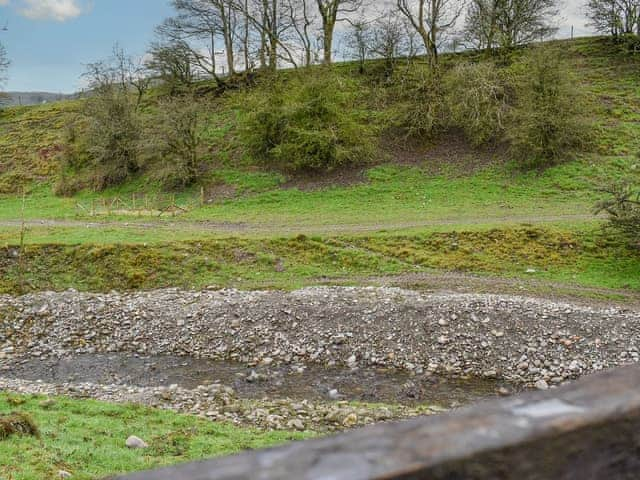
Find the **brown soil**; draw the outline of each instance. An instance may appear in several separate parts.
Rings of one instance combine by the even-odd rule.
[[[420,167],[429,175],[450,175],[461,176],[473,174],[487,167],[503,163],[506,157],[504,146],[498,145],[483,147],[474,147],[466,140],[461,131],[451,131],[441,136],[437,141],[430,143],[415,139],[398,136],[392,136],[384,141],[386,154],[391,158],[393,163],[404,165],[414,165]]]
[[[496,145],[485,147],[473,147],[465,138],[462,132],[453,131],[442,135],[435,143],[427,143],[421,140],[400,135],[390,135],[382,140],[382,154],[379,161],[362,166],[350,166],[339,168],[327,173],[305,174],[295,175],[282,185],[283,189],[297,189],[303,191],[313,191],[336,187],[343,187],[355,185],[367,182],[366,171],[374,166],[387,163],[420,167],[427,175],[450,175],[459,176],[470,175],[490,166],[503,163],[506,157],[504,145]]]

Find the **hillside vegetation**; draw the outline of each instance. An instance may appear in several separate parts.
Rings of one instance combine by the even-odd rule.
[[[525,154],[506,148],[497,131],[505,127],[501,112],[490,112],[481,125],[455,123],[455,118],[464,114],[469,105],[455,105],[461,112],[452,112],[446,122],[437,118],[438,114],[428,98],[428,79],[414,77],[428,75],[418,66],[403,72],[402,66],[396,67],[397,76],[387,81],[380,62],[370,62],[362,75],[354,64],[343,64],[330,69],[319,67],[281,72],[276,79],[269,76],[237,81],[238,85],[220,95],[204,83],[197,86],[194,100],[199,110],[199,139],[197,183],[210,188],[227,185],[238,195],[278,190],[295,171],[302,177],[301,187],[311,171],[322,172],[348,165],[401,164],[404,171],[415,168],[433,179],[433,174],[464,174],[467,178],[492,174],[494,183],[511,180],[518,181]],[[556,194],[563,190],[586,190],[596,177],[620,175],[635,162],[635,155],[640,147],[634,119],[640,100],[637,90],[638,60],[607,39],[583,39],[572,42],[564,41],[549,44],[567,66],[575,88],[582,86],[585,94],[581,113],[593,121],[593,147],[576,156],[565,155],[548,163],[563,163],[542,176],[559,175]],[[45,184],[54,189],[62,181],[67,182],[61,193],[97,189],[91,177],[97,173],[81,158],[83,129],[82,112],[87,110],[86,101],[61,102],[43,106],[8,108],[1,113],[0,192],[16,193],[23,186],[33,189]],[[143,148],[137,172],[124,179],[138,190],[162,188],[157,169],[165,162]],[[141,117],[146,130],[158,130],[157,111],[162,108],[166,98],[161,89],[156,89],[143,100]],[[477,53],[444,56],[444,71],[451,73],[484,59]],[[515,53],[511,67],[497,67],[495,75],[506,77],[521,69],[531,70],[531,65],[517,63],[523,51]],[[473,87],[463,79],[479,72],[462,70],[447,81],[464,84],[457,97]],[[567,185],[563,176],[574,176],[574,182]],[[571,167],[564,164],[568,160],[575,160]],[[406,105],[416,103],[414,112]],[[497,97],[509,92],[493,92]],[[287,141],[277,141],[278,134]],[[308,164],[295,164],[302,159]],[[400,81],[411,85],[398,86]]]
[[[205,82],[197,84],[192,96],[171,97],[161,88],[152,89],[141,101],[139,119],[142,135],[134,168],[105,171],[91,159],[98,147],[88,143],[90,99],[3,110],[0,114],[0,222],[5,222],[0,241],[6,245],[1,291],[14,292],[24,281],[11,246],[20,242],[20,217],[30,222],[25,242],[45,245],[28,248],[30,288],[151,288],[177,284],[185,286],[218,285],[288,287],[340,278],[344,281],[380,272],[398,273],[428,268],[514,275],[534,270],[534,276],[589,285],[638,288],[640,262],[634,249],[600,232],[592,214],[595,204],[604,197],[601,186],[639,177],[640,59],[607,38],[590,38],[549,43],[542,55],[559,58],[576,93],[570,115],[555,126],[557,145],[538,135],[536,109],[506,100],[526,79],[521,70],[534,68],[528,49],[516,50],[508,62],[470,53],[442,56],[445,107],[434,104],[421,63],[407,68],[399,59],[395,76],[389,77],[383,62],[367,62],[362,73],[357,63],[283,71],[276,76],[241,77],[224,91]],[[186,163],[179,159],[189,145],[174,146],[166,126],[173,133],[181,128],[197,133],[197,154]],[[164,221],[156,207],[141,207],[163,193],[181,208],[160,231]],[[534,224],[545,251],[531,253],[517,246],[529,242],[526,234],[512,228],[522,223]],[[280,246],[295,240],[280,237],[301,232],[318,233],[318,238],[286,253]],[[93,249],[58,244],[165,243],[155,251],[127,245]],[[420,231],[367,237],[348,235],[363,229],[371,232],[398,229]],[[474,78],[493,79],[488,91],[474,90]],[[244,246],[223,238],[232,234],[254,237]],[[81,221],[108,220],[104,228],[87,230]],[[448,246],[452,229],[462,233],[459,249]],[[163,266],[180,264],[174,256],[188,258],[191,266],[178,270]],[[306,252],[318,250],[328,256],[312,261]],[[480,110],[488,117],[485,123],[469,113]],[[556,236],[571,238],[570,251]],[[98,217],[88,217],[96,206],[103,206]],[[76,273],[62,272],[70,264],[78,265]],[[51,222],[41,227],[31,225],[41,219]],[[229,258],[229,250],[249,253]],[[431,235],[443,231],[445,242]],[[504,256],[494,248],[504,242]],[[505,97],[505,103],[482,100]],[[91,263],[93,270],[76,275]],[[544,145],[544,153],[536,152],[535,145]],[[333,231],[344,236],[333,241]],[[526,109],[514,118],[516,108]]]

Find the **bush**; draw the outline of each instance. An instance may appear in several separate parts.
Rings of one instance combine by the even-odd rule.
[[[609,198],[599,203],[596,208],[596,213],[607,212],[609,217],[609,225],[613,230],[617,232],[627,241],[635,247],[640,248],[640,183],[635,185],[627,182],[626,184],[613,186],[606,190],[609,195]]]
[[[86,139],[87,151],[92,160],[95,171],[93,185],[95,189],[102,190],[110,186],[120,184],[139,169],[138,158],[141,134],[141,125],[138,115],[135,99],[125,91],[121,91],[114,86],[103,89],[87,100],[85,114],[89,121]]]
[[[586,144],[589,128],[583,117],[585,108],[583,99],[579,92],[578,83],[572,79],[557,54],[547,49],[537,48],[512,67],[515,74],[515,102],[508,119],[506,132],[511,148],[512,154],[520,164],[529,167],[539,167],[548,166],[569,158],[572,152]]]
[[[187,187],[196,180],[200,169],[200,163],[198,153],[201,137],[200,105],[197,99],[190,96],[169,98],[160,102],[158,114],[154,119],[154,129],[152,150],[157,150],[160,157],[160,166],[156,175],[165,189],[175,189]]]
[[[461,129],[469,141],[476,146],[500,139],[505,129],[505,122],[509,109],[510,86],[504,74],[499,71],[492,63],[485,62],[476,64],[470,63],[461,64],[448,71],[444,78],[444,88],[446,92],[446,106],[448,114],[448,122],[451,126]]]
[[[394,126],[401,129],[410,137],[431,139],[448,128],[448,120],[445,101],[445,92],[440,71],[415,65],[409,67],[397,75],[393,82],[395,86],[390,91],[394,105]]]
[[[301,83],[298,78],[289,79],[286,84],[277,81],[267,98],[255,101],[251,113],[242,129],[252,155],[266,162],[289,171],[327,171],[343,165],[365,163],[374,156],[373,132],[361,114],[353,108],[339,78],[327,72],[312,79]]]

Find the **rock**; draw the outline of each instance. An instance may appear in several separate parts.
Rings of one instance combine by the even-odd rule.
[[[337,400],[342,397],[341,396],[338,391],[337,389],[330,389],[328,393],[329,398],[330,398],[333,400]]]
[[[143,449],[148,448],[148,444],[144,441],[138,437],[132,435],[127,438],[126,442],[126,446],[130,449]]]
[[[509,389],[505,387],[501,387],[499,388],[498,389],[498,394],[501,396],[508,396],[512,395],[513,392]]]
[[[58,477],[61,479],[67,479],[72,478],[72,474],[70,472],[63,470],[59,470],[58,473]]]
[[[540,379],[535,383],[535,387],[539,390],[547,390],[549,389],[549,385],[548,384],[544,379]]]
[[[304,423],[300,420],[298,419],[294,419],[287,422],[287,428],[291,430],[296,429],[294,430],[300,431],[304,431],[305,429]]]
[[[358,423],[358,418],[357,414],[353,413],[350,413],[350,414],[346,416],[342,423],[343,427],[350,428],[354,426]]]
[[[248,377],[247,375],[246,381],[250,383],[252,383],[261,381],[265,380],[266,377],[262,374],[257,373],[255,370],[252,370]]]
[[[56,401],[54,400],[49,398],[39,402],[39,406],[44,409],[49,409],[56,405]]]

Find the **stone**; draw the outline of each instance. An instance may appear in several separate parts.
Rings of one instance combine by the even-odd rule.
[[[59,470],[58,473],[58,477],[61,479],[67,479],[72,478],[72,474],[70,472],[63,470]]]
[[[126,446],[130,449],[143,449],[148,448],[148,444],[143,440],[140,438],[136,436],[132,435],[127,438],[126,442]]]
[[[346,416],[342,423],[343,427],[350,428],[356,425],[358,421],[358,415],[354,413],[350,413],[350,414]]]
[[[39,402],[39,406],[44,409],[49,409],[56,405],[56,401],[54,400],[49,398]]]
[[[535,387],[539,390],[547,390],[549,389],[549,385],[548,384],[544,379],[540,379],[535,383]]]
[[[300,431],[304,431],[305,429],[304,423],[299,419],[293,419],[287,422],[287,428],[291,430],[296,429],[294,430]]]
[[[508,396],[512,395],[513,392],[509,389],[505,387],[501,387],[499,388],[498,389],[498,394],[501,396]]]

